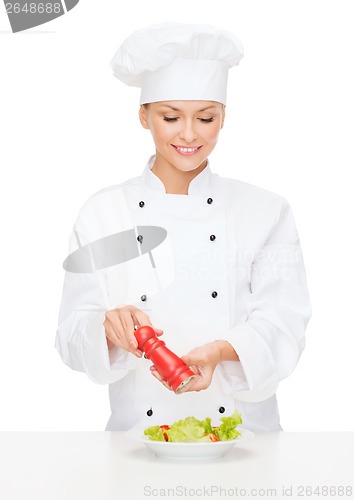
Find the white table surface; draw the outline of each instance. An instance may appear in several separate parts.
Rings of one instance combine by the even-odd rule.
[[[258,434],[248,441],[241,442],[220,460],[187,463],[159,460],[141,443],[127,438],[122,432],[1,432],[0,437],[0,500],[7,500],[82,500],[136,500],[150,498],[269,498],[340,498],[345,499],[354,497],[354,433],[268,433]]]

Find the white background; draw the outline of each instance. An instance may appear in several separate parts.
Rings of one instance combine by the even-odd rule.
[[[0,430],[102,430],[109,415],[107,387],[93,384],[83,374],[72,371],[64,365],[54,348],[54,342],[63,276],[62,263],[66,256],[69,234],[79,208],[91,194],[108,185],[115,184],[141,173],[154,146],[148,134],[138,123],[138,90],[126,87],[112,76],[109,62],[118,46],[131,31],[158,22],[168,21],[208,23],[237,33],[245,46],[245,58],[230,73],[226,124],[211,160],[211,169],[221,175],[240,179],[284,195],[292,206],[301,238],[314,314],[308,328],[307,347],[293,376],[282,382],[278,395],[283,428],[290,431],[353,430],[354,412],[352,403],[353,369],[353,224],[354,204],[352,190],[354,119],[353,23],[354,9],[352,1],[276,0],[194,0],[135,2],[81,0],[73,10],[52,22],[22,33],[12,34],[8,20],[0,4],[0,155],[1,173],[0,196],[1,209]]]

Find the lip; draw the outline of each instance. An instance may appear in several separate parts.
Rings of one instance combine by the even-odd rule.
[[[193,156],[198,153],[202,146],[192,146],[194,147],[179,145],[171,144],[171,146],[175,149],[177,153],[183,156]]]

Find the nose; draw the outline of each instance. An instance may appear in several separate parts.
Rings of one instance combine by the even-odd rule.
[[[192,120],[185,120],[181,129],[180,134],[180,138],[182,139],[187,143],[191,143],[197,138],[197,134]]]

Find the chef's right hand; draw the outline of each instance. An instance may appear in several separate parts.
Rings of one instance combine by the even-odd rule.
[[[136,356],[141,357],[143,353],[138,348],[138,344],[134,334],[135,330],[135,326],[145,326],[145,325],[153,327],[148,315],[134,306],[130,305],[125,305],[106,312],[104,324],[108,348],[112,347],[113,345],[130,352]],[[158,336],[162,335],[163,331],[159,329],[154,328],[155,332]]]

